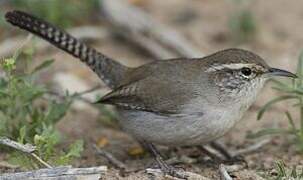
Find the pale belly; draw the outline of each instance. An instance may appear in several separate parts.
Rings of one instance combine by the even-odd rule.
[[[119,122],[124,130],[132,135],[139,140],[143,140],[154,143],[163,145],[172,146],[195,145],[200,145],[214,140],[222,136],[232,128],[235,124],[235,123],[241,119],[242,115],[238,113],[239,111],[229,112],[222,110],[217,110],[217,109],[212,112],[202,113],[196,113],[192,115],[168,116],[163,116],[148,112],[136,111],[132,111],[118,110],[120,117]]]

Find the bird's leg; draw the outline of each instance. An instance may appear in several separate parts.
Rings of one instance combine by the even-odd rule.
[[[227,149],[220,144],[214,141],[210,143],[210,146],[214,149],[216,150],[223,155],[226,160],[229,160],[233,158],[234,157],[230,154],[232,153],[229,153]]]
[[[237,155],[235,156],[230,153],[225,147],[218,143],[214,141],[210,143],[210,146],[214,149],[216,150],[223,155],[225,159],[229,162],[233,162],[231,163],[238,162],[244,162],[246,163],[244,159],[241,155]]]
[[[222,160],[222,158],[216,154],[212,152],[211,152],[203,146],[201,145],[196,147],[206,155],[212,159],[217,162],[221,162]]]
[[[171,175],[171,176],[184,179],[187,179],[187,177],[184,173],[180,172],[172,166],[168,165],[163,159],[163,158],[160,153],[155,146],[151,143],[144,142],[144,145],[147,150],[149,150],[149,151],[153,156],[163,172],[165,174]]]

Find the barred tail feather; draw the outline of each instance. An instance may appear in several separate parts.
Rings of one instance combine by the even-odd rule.
[[[13,25],[17,26],[22,29],[26,30],[42,38],[49,42],[55,46],[63,50],[77,58],[88,65],[110,88],[114,88],[118,85],[127,69],[128,68],[106,56],[98,52],[94,49],[82,43],[78,40],[66,32],[62,30],[43,20],[21,11],[12,11],[6,13],[5,17],[7,22],[11,23]]]

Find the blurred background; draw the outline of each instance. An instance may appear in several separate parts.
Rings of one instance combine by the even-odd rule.
[[[26,38],[28,33],[21,31],[5,22],[4,17],[5,12],[14,9],[22,10],[36,15],[66,30],[103,53],[129,66],[137,66],[154,60],[185,56],[197,57],[207,55],[220,50],[233,47],[242,48],[253,51],[262,57],[272,66],[289,70],[295,73],[299,55],[303,47],[303,1],[297,0],[288,1],[282,0],[157,0],[85,0],[0,0],[0,59],[11,57]],[[55,59],[53,65],[40,72],[35,79],[35,83],[44,85],[56,93],[63,94],[67,91],[71,94],[88,90],[97,87],[93,92],[84,94],[82,100],[76,100],[66,114],[55,126],[64,136],[64,142],[71,142],[75,139],[83,139],[86,144],[81,158],[73,163],[77,166],[86,166],[109,163],[104,159],[96,157],[90,144],[96,143],[101,147],[109,151],[125,162],[132,164],[146,164],[145,160],[139,158],[142,152],[135,141],[119,129],[115,122],[116,115],[112,107],[104,106],[93,106],[85,102],[95,100],[110,90],[84,65],[74,58],[37,38],[33,38],[29,46],[34,50],[32,57],[32,66],[39,64],[46,59]],[[278,127],[288,128],[288,121],[283,112],[287,111],[292,114],[295,124],[299,124],[299,112],[289,107],[294,103],[288,101],[277,104],[267,111],[261,121],[257,121],[257,112],[265,103],[282,93],[273,90],[271,84],[267,84],[257,101],[245,116],[243,121],[221,140],[225,144],[233,150],[250,144],[256,140],[246,139],[248,132],[266,128]],[[289,145],[288,139],[279,136],[274,139],[261,152],[248,156],[247,160],[251,171],[260,173],[270,174],[276,161],[283,159],[288,166],[303,165],[303,160],[295,147]],[[216,177],[216,170],[208,167],[204,167],[197,171],[208,172],[210,177]]]

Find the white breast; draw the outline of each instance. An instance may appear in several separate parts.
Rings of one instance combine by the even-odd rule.
[[[170,117],[158,115],[150,112],[131,111],[119,110],[121,118],[120,123],[124,129],[135,137],[139,140],[144,140],[158,144],[173,146],[186,145],[194,145],[206,143],[220,137],[230,130],[234,125],[241,117],[240,115],[235,112],[231,113],[221,109],[215,109],[213,112],[209,111],[206,113],[199,113],[191,115],[169,116]]]

